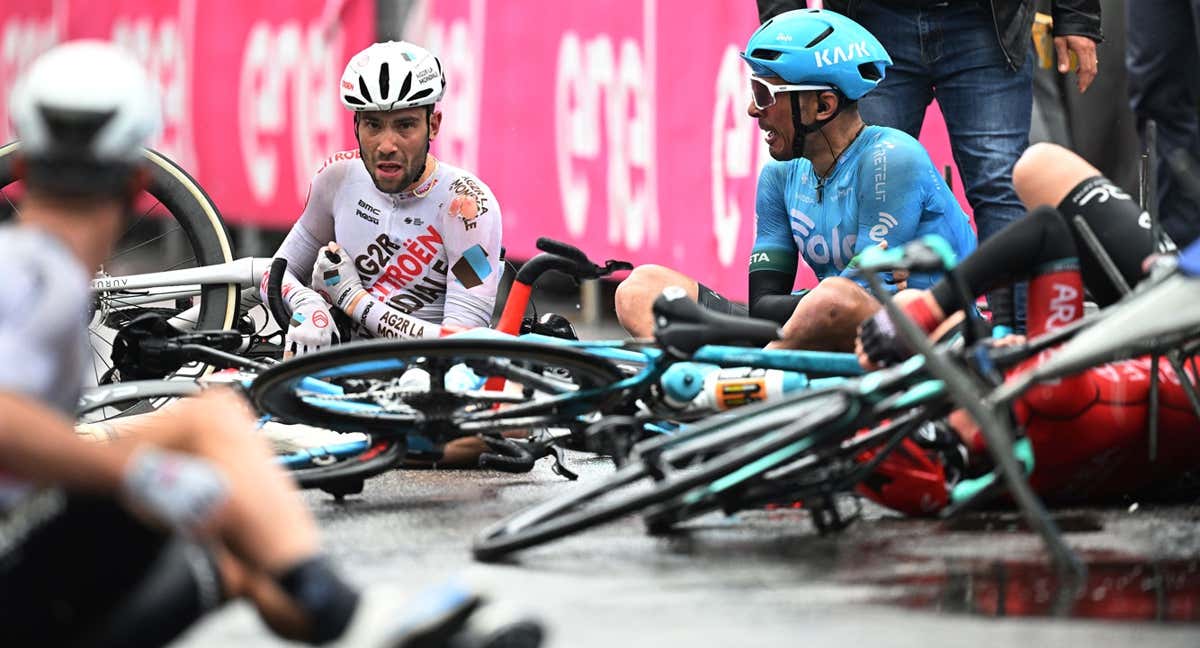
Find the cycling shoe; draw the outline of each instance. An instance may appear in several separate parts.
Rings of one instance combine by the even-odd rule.
[[[414,598],[398,593],[394,587],[371,587],[362,592],[357,609],[349,627],[334,645],[350,647],[374,646],[392,648],[539,648],[542,636],[541,626],[535,621],[517,616],[485,603],[478,593],[457,583],[449,583],[420,594]]]

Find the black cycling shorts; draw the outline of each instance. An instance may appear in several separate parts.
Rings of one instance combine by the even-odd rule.
[[[0,515],[0,629],[0,645],[78,646],[105,643],[100,637],[112,637],[115,611],[126,609],[146,582],[154,583],[163,570],[186,574],[197,574],[195,555],[175,550],[184,543],[166,532],[144,524],[111,499],[68,494],[58,490],[45,490],[28,497],[7,515]],[[178,609],[177,600],[152,601],[152,605],[166,616]],[[137,643],[150,639],[156,630],[144,622]],[[207,585],[214,587],[215,565],[208,563]],[[185,564],[165,567],[162,558]],[[198,588],[194,582],[183,587]]]
[[[731,301],[703,284],[698,283],[698,302],[700,306],[718,313],[735,315],[745,317],[749,316],[748,309],[746,305]]]

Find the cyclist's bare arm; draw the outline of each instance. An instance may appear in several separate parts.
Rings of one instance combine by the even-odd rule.
[[[305,278],[310,274],[319,249],[334,238],[333,197],[344,174],[345,166],[335,165],[321,171],[313,178],[308,200],[303,211],[273,257],[288,260],[288,269],[284,276],[282,290],[286,296],[298,289],[308,289],[308,282]],[[261,287],[261,298],[267,302],[265,277]]]
[[[4,416],[0,418],[0,472],[39,485],[58,484],[70,489],[98,493],[111,493],[116,491],[132,449],[126,446],[112,446],[87,443],[78,438],[68,420],[55,411],[29,397],[10,392],[0,392],[0,411],[4,411]]]

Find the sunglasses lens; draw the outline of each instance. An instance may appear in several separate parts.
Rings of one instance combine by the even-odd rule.
[[[764,109],[773,104],[775,99],[773,94],[765,82],[755,79],[751,79],[751,85],[755,106],[759,109]]]

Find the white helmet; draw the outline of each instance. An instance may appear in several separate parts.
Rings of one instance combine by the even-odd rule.
[[[31,159],[63,159],[105,164],[112,163],[136,164],[143,149],[161,128],[161,105],[157,88],[140,64],[130,54],[111,43],[97,40],[77,40],[54,47],[39,57],[17,81],[10,97],[9,114],[23,154]]]
[[[405,41],[388,41],[374,44],[352,57],[345,69],[340,82],[340,95],[344,105],[352,111],[387,111],[435,104],[443,95],[446,85],[441,64],[437,57],[425,49]]]

